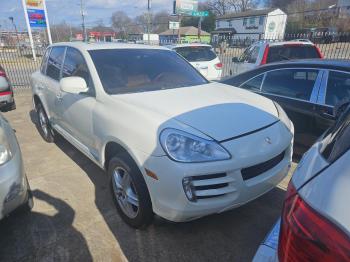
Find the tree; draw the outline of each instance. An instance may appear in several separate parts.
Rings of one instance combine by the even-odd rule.
[[[207,0],[207,4],[213,12],[215,14],[221,16],[231,12],[243,12],[255,7],[257,3],[257,0]]]
[[[288,6],[295,0],[267,0],[266,2],[266,6],[272,8],[279,8],[284,11],[286,11]]]
[[[132,26],[133,22],[132,20],[125,12],[121,11],[117,11],[112,14],[112,18],[111,19],[112,25],[115,30],[122,38],[126,38],[128,34],[129,30],[129,27]]]

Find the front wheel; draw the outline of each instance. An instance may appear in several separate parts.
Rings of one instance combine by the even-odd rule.
[[[108,173],[111,179],[111,186],[114,200],[118,211],[124,221],[131,226],[137,228],[145,227],[152,222],[153,214],[152,205],[147,186],[141,173],[137,166],[132,159],[124,154],[112,158],[109,163]]]
[[[46,142],[50,143],[54,142],[54,132],[52,129],[50,124],[46,113],[42,105],[40,104],[38,104],[37,109],[38,122],[37,124],[39,132],[42,137]]]

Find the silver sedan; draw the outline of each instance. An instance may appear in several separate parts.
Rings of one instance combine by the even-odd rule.
[[[30,189],[24,170],[21,152],[14,132],[10,125],[0,112],[0,220],[16,209],[20,209],[24,211],[28,211],[32,209],[33,203],[32,195]]]

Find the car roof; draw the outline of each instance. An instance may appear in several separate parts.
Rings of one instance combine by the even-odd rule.
[[[167,47],[172,49],[176,48],[183,47],[186,47],[198,46],[201,47],[199,46],[208,47],[212,47],[212,46],[208,44],[198,43],[192,43],[188,44],[181,44],[171,45]]]
[[[151,45],[138,44],[120,43],[114,43],[116,42],[111,43],[101,42],[97,43],[77,42],[59,42],[61,43],[57,43],[50,45],[50,47],[59,46],[67,46],[76,48],[80,50],[84,50],[86,51],[91,50],[112,49],[142,49],[161,50],[170,50],[164,47]]]
[[[306,66],[311,67],[315,67],[329,69],[338,69],[344,71],[349,71],[350,73],[350,60],[342,59],[299,59],[301,60],[297,60],[283,61],[267,64],[260,67],[261,69],[278,68],[291,66],[294,67],[304,67]]]
[[[267,43],[270,47],[275,46],[291,45],[295,45],[299,46],[303,45],[308,46],[315,46],[313,45],[315,44],[310,41],[300,41],[299,39],[295,39],[297,40],[285,41],[261,40],[254,44],[252,45],[267,45]]]

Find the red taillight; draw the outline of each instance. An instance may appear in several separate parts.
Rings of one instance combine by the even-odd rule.
[[[264,51],[263,57],[260,65],[263,65],[267,63],[267,59],[269,51],[269,45],[266,45],[266,47]]]
[[[279,262],[290,261],[323,261],[327,262],[336,261],[350,261],[350,238],[331,222],[322,216],[307,204],[297,193],[292,182],[290,182],[288,188],[287,195],[283,209],[278,251]]]
[[[4,71],[0,70],[0,77],[6,77],[6,73]]]
[[[319,48],[320,47],[315,46],[317,52],[319,56],[319,58],[323,59],[324,57]]]
[[[221,63],[218,63],[214,65],[217,70],[221,70],[223,66],[224,65],[220,62]]]

